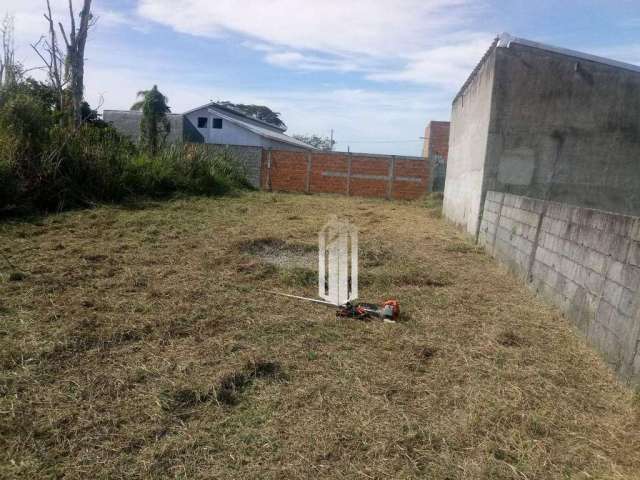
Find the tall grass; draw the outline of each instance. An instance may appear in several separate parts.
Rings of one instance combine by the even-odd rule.
[[[167,147],[154,157],[144,152],[133,157],[127,166],[125,177],[125,183],[133,192],[156,196],[168,195],[177,192],[201,195],[217,195],[241,188],[250,188],[243,169],[234,159],[230,153],[209,150],[206,145],[192,144],[175,144]]]
[[[242,169],[229,153],[211,151],[204,145],[171,145],[153,156],[143,151],[111,128],[87,124],[78,129],[63,128],[59,125],[50,109],[36,97],[18,93],[0,104],[0,210],[15,208],[32,208],[49,211],[101,202],[118,202],[130,196],[144,195],[155,197],[165,197],[179,192],[201,195],[218,195],[249,186]]]

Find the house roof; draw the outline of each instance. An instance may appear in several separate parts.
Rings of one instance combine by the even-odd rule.
[[[200,106],[184,112],[184,116],[185,115],[192,113],[205,108],[213,108],[218,111],[226,112],[231,115],[249,120],[256,123],[261,124],[267,127],[278,130],[282,132],[286,131],[286,127],[281,127],[245,114],[239,111],[230,108],[220,104],[216,102],[210,102],[210,103]]]
[[[256,134],[276,141],[285,143],[302,148],[310,150],[315,150],[315,147],[282,133],[258,126],[252,123],[221,113],[217,107],[215,110],[211,109],[217,115],[229,122],[242,128],[244,128]]]
[[[513,44],[517,44],[580,59],[607,65],[626,70],[640,73],[640,66],[586,53],[533,41],[518,37],[513,36],[505,32],[497,36],[485,54],[462,86],[458,94],[454,97],[454,101],[463,94],[491,53],[496,48],[509,48]]]

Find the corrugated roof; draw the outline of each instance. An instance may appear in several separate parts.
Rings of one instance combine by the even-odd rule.
[[[210,113],[214,113],[223,119],[263,137],[289,144],[302,148],[310,150],[316,150],[312,146],[287,135],[254,125],[254,124],[220,113],[219,109],[210,109]]]
[[[281,127],[262,120],[258,119],[222,105],[216,102],[210,102],[210,103],[194,108],[184,112],[184,116],[204,108],[214,108],[217,110],[221,110],[235,116],[249,120],[283,132],[286,131],[286,127]]]

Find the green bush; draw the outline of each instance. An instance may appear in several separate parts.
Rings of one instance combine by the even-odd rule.
[[[102,202],[120,201],[131,195],[162,197],[181,192],[199,195],[218,195],[249,186],[242,170],[228,153],[211,151],[206,145],[172,145],[154,155],[142,151],[112,128],[90,122],[77,129],[61,126],[59,114],[42,93],[35,94],[26,88],[0,92],[0,210],[13,207],[35,208],[47,211]]]
[[[138,155],[129,163],[126,183],[138,193],[154,196],[166,196],[178,191],[197,195],[219,195],[237,189],[250,187],[241,168],[234,163],[232,158],[225,153],[213,152],[204,145],[191,144],[181,145],[177,144],[167,147],[154,157],[144,152]]]

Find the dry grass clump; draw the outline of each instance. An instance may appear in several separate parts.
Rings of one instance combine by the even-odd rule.
[[[23,272],[18,271],[14,271],[10,273],[9,272],[8,280],[10,281],[17,282],[22,281],[26,278],[26,274]]]
[[[215,400],[219,404],[230,406],[235,406],[241,401],[243,392],[257,379],[278,380],[286,380],[286,375],[278,362],[259,360],[261,361],[249,361],[242,370],[230,373],[223,376],[214,387],[203,391],[191,388],[180,388],[174,391],[161,392],[159,397],[162,409],[178,416],[183,419],[189,416],[192,411],[199,406]]]
[[[637,478],[640,471],[640,405],[637,394],[617,381],[598,355],[586,346],[557,311],[543,304],[487,255],[461,253],[462,235],[435,217],[419,202],[389,202],[341,197],[252,193],[232,198],[177,200],[143,206],[108,207],[0,224],[0,253],[12,262],[0,265],[0,478],[265,478],[370,478],[497,479]],[[401,301],[404,321],[394,325],[336,318],[332,308],[261,293],[266,289],[314,297],[317,234],[329,215],[339,210],[360,228],[361,300],[375,303],[391,297]],[[20,282],[8,280],[13,270],[27,274]]]
[[[526,340],[512,330],[506,330],[500,332],[497,337],[497,342],[503,346],[512,347],[520,347],[526,345]]]

